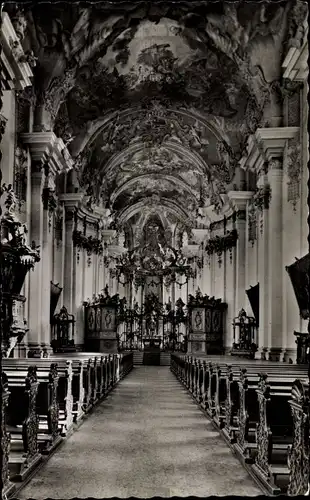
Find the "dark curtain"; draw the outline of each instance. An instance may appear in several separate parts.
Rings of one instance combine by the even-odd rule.
[[[310,253],[306,254],[306,255],[289,266],[285,267],[290,277],[300,312],[301,317],[304,319],[309,319],[309,308],[310,297],[309,293],[310,261]]]
[[[59,298],[62,291],[62,288],[57,284],[53,284],[55,283],[51,282],[51,289],[50,308],[50,322],[51,322],[56,309]]]
[[[259,282],[258,284],[254,286],[247,290],[246,291],[256,322],[257,328],[259,325]]]

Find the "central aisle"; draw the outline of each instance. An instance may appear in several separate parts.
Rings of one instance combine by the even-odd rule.
[[[56,452],[31,481],[16,497],[22,499],[35,498],[33,499],[51,498],[58,499],[94,497],[150,497],[230,495],[251,496],[262,494],[208,420],[200,411],[174,376],[167,367],[142,366],[135,368],[97,408],[75,433]]]

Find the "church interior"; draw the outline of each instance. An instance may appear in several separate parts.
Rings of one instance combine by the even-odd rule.
[[[2,498],[107,498],[233,495],[308,495],[310,482],[310,411],[309,378],[310,324],[308,218],[308,6],[302,0],[258,1],[154,1],[75,2],[4,2],[1,7],[0,184],[1,436]]]

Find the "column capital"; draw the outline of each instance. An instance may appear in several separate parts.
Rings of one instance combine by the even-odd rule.
[[[255,137],[262,146],[265,157],[268,162],[275,158],[278,158],[283,156],[284,149],[288,140],[296,137],[299,133],[300,127],[278,127],[276,128],[260,128],[256,130]]]
[[[246,170],[252,171],[258,174],[265,170],[265,164],[274,158],[278,158],[283,156],[284,149],[288,140],[296,138],[298,136],[300,128],[298,127],[272,127],[268,128],[261,128],[257,129],[256,133],[250,136],[247,143],[246,153],[240,161],[239,163],[240,167]]]
[[[55,176],[58,173],[70,170],[73,166],[74,163],[70,155],[61,138],[59,138],[52,132],[32,132],[30,133],[24,133],[20,134],[20,138],[23,143],[24,144],[29,147],[30,154],[33,161],[43,163],[48,162],[50,173]]]
[[[115,238],[116,234],[116,230],[108,229],[103,229],[105,230],[101,230],[101,233],[103,241],[108,244]]]
[[[282,171],[283,169],[283,163],[282,158],[274,158],[270,160],[268,165],[269,167],[269,171]]]
[[[59,201],[63,203],[66,211],[71,211],[76,209],[81,201],[82,201],[83,195],[82,193],[68,193],[64,194],[60,194],[58,197]]]
[[[202,228],[198,229],[192,229],[193,239],[199,244],[201,244],[209,235],[209,229],[205,228]]]
[[[247,205],[248,200],[249,200],[253,197],[254,193],[253,191],[229,191],[227,194],[232,204],[234,209],[239,211],[240,210],[245,210]]]

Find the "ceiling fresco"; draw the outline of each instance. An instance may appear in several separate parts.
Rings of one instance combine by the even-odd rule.
[[[38,59],[34,74],[34,101],[37,107],[34,130],[53,130],[63,138],[74,159],[81,188],[90,196],[91,202],[111,208],[115,224],[136,224],[145,221],[145,213],[162,214],[165,219],[185,226],[194,225],[198,208],[212,206],[218,211],[223,203],[223,195],[233,186],[236,170],[249,136],[260,126],[276,126],[282,97],[281,65],[289,47],[300,42],[304,34],[300,27],[307,14],[306,3],[295,0],[272,2],[239,1],[233,2],[194,1],[160,2],[148,2],[49,3],[26,3],[22,14],[27,18],[27,32],[23,42],[25,50],[32,50]],[[21,8],[12,3],[5,6],[7,10]]]

